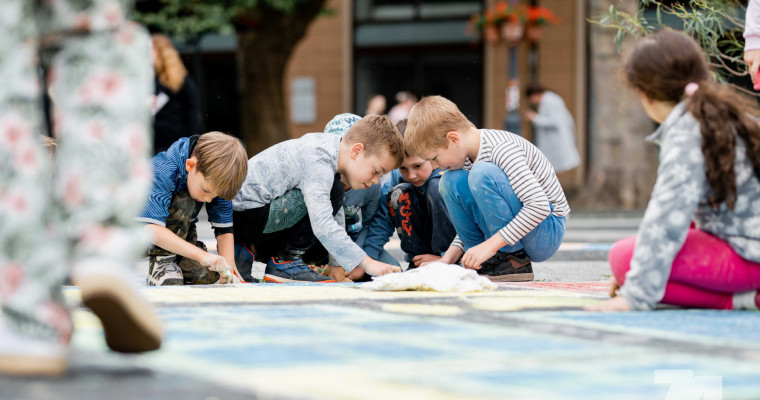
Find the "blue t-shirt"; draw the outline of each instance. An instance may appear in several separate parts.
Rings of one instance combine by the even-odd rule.
[[[187,189],[187,171],[185,166],[200,135],[182,138],[175,142],[167,151],[159,153],[152,159],[153,163],[154,180],[146,206],[137,219],[138,221],[162,226],[166,226],[166,220],[169,215],[169,208],[173,198],[183,189]],[[216,196],[210,203],[196,202],[196,207],[193,216],[194,222],[198,222],[196,217],[205,203],[209,221],[215,232],[216,236],[233,232],[232,213],[232,202]]]

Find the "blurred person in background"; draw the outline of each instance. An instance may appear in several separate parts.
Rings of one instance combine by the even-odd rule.
[[[196,85],[188,73],[179,55],[168,37],[160,34],[153,34],[151,38],[153,47],[153,62],[155,73],[155,87],[153,107],[154,120],[153,124],[154,132],[154,154],[165,151],[175,142],[181,138],[203,133]]]
[[[409,91],[401,91],[396,94],[396,98],[397,104],[391,108],[388,114],[388,118],[392,121],[394,125],[399,123],[402,120],[406,119],[411,109],[417,101],[417,97]]]
[[[385,111],[386,107],[386,99],[384,95],[376,94],[370,98],[367,104],[367,108],[364,115],[373,115],[371,114],[383,115]]]
[[[532,109],[525,113],[526,118],[533,123],[534,132],[534,143],[547,158],[557,173],[572,169],[579,165],[580,161],[575,142],[575,129],[573,119],[564,102],[560,96],[539,84],[531,84],[526,89],[526,96]]]

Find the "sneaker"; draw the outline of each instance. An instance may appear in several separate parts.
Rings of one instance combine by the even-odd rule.
[[[146,279],[149,286],[158,286],[181,285],[185,284],[182,272],[179,266],[176,262],[176,256],[172,255],[173,256],[154,256],[150,257],[148,275]]]
[[[523,249],[512,253],[498,252],[492,257],[481,264],[481,268],[477,271],[479,275],[483,275],[495,282],[523,282],[532,281],[534,278],[531,261]]]
[[[0,312],[0,374],[27,376],[60,376],[66,371],[67,364],[66,358],[68,347],[55,340],[46,340],[24,336],[9,327],[4,321],[3,316]]]
[[[139,290],[134,284],[133,278],[126,273],[126,268],[104,268],[102,264],[96,261],[90,262],[84,261],[77,266],[77,274],[73,276],[73,282],[80,287],[83,305],[91,310],[101,321],[108,347],[115,351],[125,353],[135,353],[155,350],[160,347],[162,340],[162,326],[159,318],[150,304],[139,295]]]
[[[270,257],[266,265],[264,278],[265,282],[278,283],[305,282],[316,282],[323,283],[336,282],[333,278],[324,276],[310,269],[302,260],[298,259],[291,261],[283,260],[277,257]]]

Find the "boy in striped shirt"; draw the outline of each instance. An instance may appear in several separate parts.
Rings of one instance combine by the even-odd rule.
[[[417,103],[410,112],[404,140],[406,151],[431,162],[433,166],[447,171],[441,180],[440,191],[458,235],[441,260],[446,263],[454,263],[461,258],[464,267],[473,269],[495,281],[529,281],[533,279],[531,260],[540,262],[549,259],[559,249],[565,230],[565,217],[570,210],[563,191],[552,167],[544,155],[533,145],[521,137],[505,131],[478,129],[462,114],[454,103],[440,96],[429,96]]]

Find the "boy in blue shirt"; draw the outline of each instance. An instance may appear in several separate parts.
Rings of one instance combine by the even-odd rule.
[[[147,206],[136,220],[147,223],[146,228],[155,236],[154,245],[149,251],[150,265],[147,283],[152,286],[195,284],[210,284],[220,280],[220,272],[224,278],[222,282],[241,281],[235,267],[231,201],[241,187],[247,172],[247,154],[240,142],[233,137],[217,131],[178,140],[165,152],[161,152],[153,158],[154,180]],[[204,244],[197,240],[196,226],[197,216],[204,204],[217,240],[218,255],[209,254]]]

